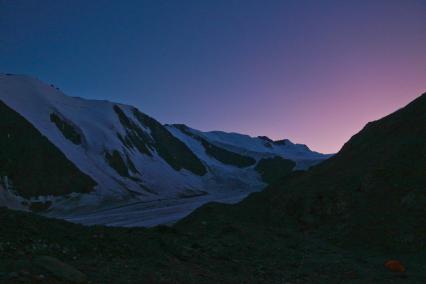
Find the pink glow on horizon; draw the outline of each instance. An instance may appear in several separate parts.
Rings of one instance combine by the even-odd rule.
[[[253,136],[264,135],[276,140],[286,138],[294,142],[308,145],[311,149],[325,153],[335,153],[368,122],[379,119],[403,107],[426,91],[426,29],[423,25],[424,11],[411,19],[411,23],[405,27],[400,23],[387,24],[387,30],[380,25],[365,31],[363,35],[349,34],[345,37],[330,35],[326,42],[323,38],[318,39],[317,45],[307,46],[297,43],[297,49],[303,48],[303,56],[299,55],[300,50],[284,54],[277,51],[277,57],[269,58],[248,55],[239,60],[239,70],[245,70],[243,74],[235,80],[235,86],[219,87],[212,90],[198,90],[213,93],[224,93],[229,101],[225,106],[217,107],[217,113],[222,115],[216,121],[211,116],[210,121],[202,119],[189,125],[206,130],[221,130],[245,133]],[[206,109],[216,108],[208,100],[205,104]],[[244,100],[233,99],[233,97],[240,98],[244,93]],[[238,110],[238,115],[233,114],[234,110]],[[354,41],[353,37],[358,37],[358,41]]]
[[[245,102],[233,102],[217,111],[221,114],[221,121],[206,121],[202,119],[197,123],[189,125],[205,130],[220,130],[244,133],[254,136],[265,135],[275,140],[286,138],[296,143],[302,143],[307,145],[313,150],[325,153],[335,153],[355,134],[363,128],[367,122],[379,119],[403,107],[426,91],[426,58],[412,56],[413,61],[398,66],[392,66],[392,63],[385,63],[378,68],[363,71],[361,67],[357,70],[353,68],[356,63],[352,64],[351,71],[322,76],[322,82],[311,82],[317,79],[306,79],[306,85],[294,86],[279,86],[269,91],[268,96],[249,96]],[[239,107],[239,119],[235,120],[232,109]],[[238,90],[242,92],[251,92],[248,90]],[[251,93],[259,91],[254,88]],[[262,86],[263,90],[269,88]]]

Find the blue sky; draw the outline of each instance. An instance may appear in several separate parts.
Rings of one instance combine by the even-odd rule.
[[[220,130],[240,132],[252,135],[266,135],[275,139],[288,138],[294,141],[308,144],[311,148],[324,152],[334,152],[369,120],[376,119],[402,106],[426,90],[426,1],[361,1],[259,1],[246,0],[160,1],[124,1],[0,0],[0,71],[31,75],[58,86],[67,94],[94,99],[106,99],[134,105],[164,123],[183,123],[202,130]]]

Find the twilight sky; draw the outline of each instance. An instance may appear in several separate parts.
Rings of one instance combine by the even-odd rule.
[[[72,0],[0,0],[0,72],[28,74],[58,86],[69,95],[97,99],[106,99],[134,105],[164,123],[184,123],[201,130],[221,130],[245,133],[253,136],[266,135],[274,139],[288,138],[322,152],[335,152],[368,121],[377,119],[401,107],[426,90],[426,0],[372,0],[336,1],[198,0],[103,1]]]

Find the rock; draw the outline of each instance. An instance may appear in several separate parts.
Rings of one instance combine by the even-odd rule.
[[[26,270],[22,269],[24,270],[22,270],[18,273],[22,276],[29,276],[30,274],[30,272]]]
[[[19,277],[19,274],[16,272],[12,272],[8,274],[8,278],[10,279],[14,279]]]
[[[30,283],[46,283],[46,281],[50,280],[48,279],[42,274],[38,275],[33,275],[31,280],[33,281]]]
[[[75,268],[70,265],[65,263],[61,261],[56,258],[48,256],[39,256],[34,259],[34,263],[41,268],[42,268],[49,272],[57,278],[61,280],[64,280],[71,283],[86,283],[87,279],[86,275],[79,271]]]

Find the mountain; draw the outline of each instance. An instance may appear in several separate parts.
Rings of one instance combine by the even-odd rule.
[[[304,145],[294,144],[288,140],[273,141],[266,137],[253,138],[245,135],[221,132],[201,132],[183,125],[163,125],[134,107],[106,101],[98,101],[66,96],[56,87],[27,76],[4,74],[0,76],[0,119],[1,123],[0,174],[3,186],[0,192],[0,202],[12,208],[37,210],[53,216],[84,223],[105,223],[117,225],[130,225],[141,222],[136,215],[142,211],[151,219],[159,215],[166,215],[152,223],[172,221],[181,217],[203,203],[215,200],[236,202],[252,192],[261,190],[265,185],[295,169],[305,169],[329,157],[312,151]],[[111,216],[117,216],[117,209],[122,213],[131,213],[137,220],[121,215],[112,221]],[[167,207],[167,212],[149,211],[144,210],[156,210],[160,207]],[[270,166],[277,170],[272,174],[266,172]]]
[[[290,281],[299,281],[303,283],[323,283],[352,281],[359,282],[390,283],[402,281],[421,283],[426,277],[424,268],[426,247],[424,240],[426,224],[426,92],[405,107],[388,116],[368,124],[357,134],[352,137],[336,155],[305,172],[296,172],[274,183],[262,192],[254,193],[237,205],[230,206],[214,203],[202,207],[176,225],[178,230],[192,233],[194,238],[206,239],[217,232],[226,232],[224,237],[218,237],[232,243],[247,237],[242,246],[258,247],[266,237],[271,242],[267,248],[258,248],[260,255],[269,255],[261,262],[269,265],[268,281],[279,283],[281,277]],[[224,247],[218,250],[238,261],[259,254],[246,249],[240,253]],[[384,265],[386,261],[397,259],[406,268],[391,273]],[[283,262],[293,263],[297,269],[281,271]],[[256,234],[248,238],[246,234]]]
[[[85,275],[90,282],[99,283],[111,282],[116,283],[424,283],[426,259],[425,233],[426,223],[426,93],[407,106],[384,118],[367,124],[363,130],[351,138],[336,155],[305,172],[296,171],[274,182],[264,191],[253,193],[239,204],[231,205],[214,202],[205,205],[171,227],[163,226],[152,228],[111,228],[100,226],[83,226],[23,212],[0,209],[0,280],[9,283],[33,283],[40,280],[40,274],[47,283],[61,283],[65,279],[83,279]],[[64,268],[72,273],[62,274]]]

